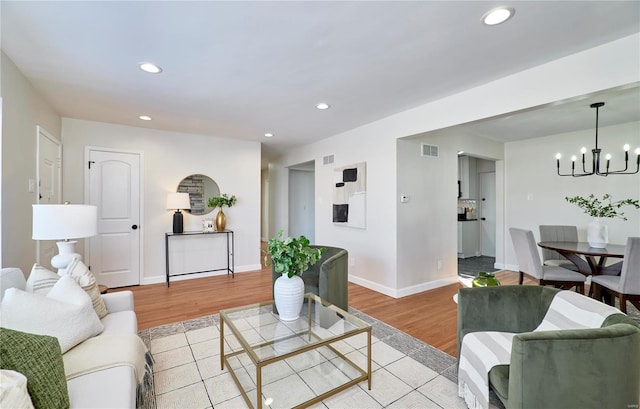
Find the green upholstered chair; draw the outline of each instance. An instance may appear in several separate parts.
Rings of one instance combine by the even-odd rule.
[[[543,319],[554,295],[560,290],[551,287],[535,286],[502,286],[481,288],[461,288],[458,294],[458,357],[464,334],[477,331],[500,331],[518,333],[513,337],[510,365],[493,366],[489,373],[490,386],[507,408],[618,408],[637,407],[640,397],[640,325],[623,313],[610,315],[599,328],[532,332]]]
[[[348,310],[348,253],[345,249],[334,247],[311,245],[310,248],[317,248],[324,247],[326,250],[319,261],[301,275],[305,285],[305,293],[313,293],[325,300],[347,312]],[[282,275],[276,272],[272,265],[272,293],[275,280]]]

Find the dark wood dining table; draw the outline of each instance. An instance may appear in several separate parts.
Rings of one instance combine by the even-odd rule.
[[[606,274],[605,263],[608,258],[623,258],[626,245],[607,244],[606,248],[594,248],[585,242],[559,242],[543,241],[538,243],[538,246],[542,248],[556,251],[574,263],[582,274],[589,275],[595,275]],[[579,256],[585,256],[586,262]]]

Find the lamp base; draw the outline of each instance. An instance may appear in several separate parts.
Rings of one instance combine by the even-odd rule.
[[[55,256],[51,259],[51,266],[58,269],[58,274],[61,276],[65,275],[68,266],[74,258],[78,258],[81,260],[82,258],[80,254],[75,252],[75,246],[78,241],[60,241],[55,243],[58,248],[59,254]]]
[[[183,233],[183,214],[178,210],[177,209],[173,215],[173,233]]]

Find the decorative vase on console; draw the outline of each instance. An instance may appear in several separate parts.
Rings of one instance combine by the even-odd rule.
[[[281,241],[283,233],[281,229],[276,237],[269,239],[268,248],[264,258],[265,265],[273,265],[275,272],[283,274],[274,282],[274,301],[281,321],[293,321],[299,318],[304,299],[304,282],[301,276],[306,270],[320,259],[326,248],[309,248],[309,241],[304,235],[298,238],[288,237]]]
[[[587,197],[576,196],[574,197],[565,197],[565,200],[570,203],[575,204],[588,214],[594,218],[587,226],[587,241],[591,248],[605,248],[608,243],[608,227],[604,219],[617,217],[626,221],[627,219],[624,214],[620,209],[623,206],[628,205],[640,210],[640,201],[633,199],[625,199],[612,202],[609,194],[603,195],[602,199],[597,199],[592,193]]]
[[[216,231],[224,231],[226,228],[226,217],[222,209],[224,206],[231,207],[235,204],[237,200],[235,194],[229,197],[226,193],[220,196],[209,198],[207,203],[208,207],[219,208],[218,212],[215,219],[215,223]]]

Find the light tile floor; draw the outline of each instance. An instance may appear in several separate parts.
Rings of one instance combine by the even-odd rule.
[[[356,310],[350,310],[353,314],[372,324],[372,389],[368,391],[366,381],[345,390],[313,406],[318,409],[363,408],[466,408],[464,401],[457,396],[456,359]],[[146,409],[179,408],[248,408],[227,368],[220,369],[220,348],[219,316],[214,315],[142,331],[140,335],[147,345],[155,358],[153,383],[155,388],[147,397],[144,404]],[[344,381],[356,371],[325,347],[322,351],[312,351],[263,369],[263,397],[277,397],[267,408],[288,408],[312,398]],[[361,367],[366,367],[366,337],[356,337],[340,343],[337,349]],[[248,359],[238,359],[239,364],[244,365],[236,373],[243,383],[255,385],[255,374]],[[235,350],[238,346],[237,340],[231,339],[228,345]],[[256,398],[255,387],[251,394],[254,405]]]

